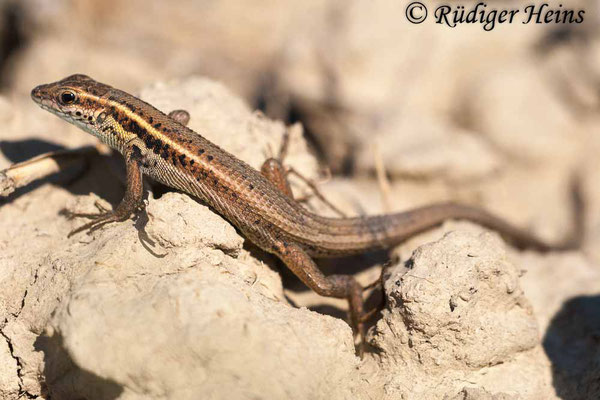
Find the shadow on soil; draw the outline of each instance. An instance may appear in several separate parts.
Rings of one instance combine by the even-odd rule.
[[[553,318],[543,340],[543,346],[545,351],[552,363],[553,384],[557,393],[562,399],[571,400],[596,399],[600,398],[600,296],[578,296],[564,303],[563,307]]]
[[[80,400],[86,399],[111,400],[117,399],[123,392],[122,386],[111,380],[103,378],[77,367],[63,345],[62,337],[57,334],[52,337],[44,336],[39,336],[34,343],[34,348],[44,354],[44,369],[43,374],[45,394],[47,399]]]

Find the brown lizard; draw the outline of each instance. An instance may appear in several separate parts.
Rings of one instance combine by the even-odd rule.
[[[311,213],[294,200],[281,163],[276,159],[268,159],[259,172],[185,126],[190,115],[179,110],[167,115],[134,96],[83,75],[73,75],[57,82],[38,86],[31,91],[32,99],[43,108],[90,133],[112,148],[123,154],[126,163],[127,185],[125,196],[115,210],[96,214],[76,214],[93,220],[70,233],[96,229],[105,224],[129,219],[142,205],[144,174],[162,183],[200,199],[238,228],[244,236],[264,251],[274,254],[308,286],[320,295],[348,299],[353,331],[364,340],[364,311],[361,285],[350,275],[325,276],[318,268],[312,258],[343,256],[376,249],[393,247],[410,237],[451,219],[466,219],[497,231],[518,247],[526,247],[544,251],[577,247],[580,234],[562,244],[551,245],[481,209],[453,203],[442,203],[393,214],[348,218],[328,218]]]

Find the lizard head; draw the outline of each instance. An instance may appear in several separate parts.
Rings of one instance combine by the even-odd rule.
[[[103,103],[98,100],[112,89],[110,86],[102,84],[85,75],[79,74],[75,74],[56,82],[37,86],[31,92],[31,96],[34,101],[44,109],[81,128],[91,133],[96,134],[94,129],[99,115],[104,111]]]

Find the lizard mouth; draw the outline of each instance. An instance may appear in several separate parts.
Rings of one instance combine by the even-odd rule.
[[[53,108],[53,102],[51,101],[47,92],[44,88],[45,85],[41,85],[34,88],[31,92],[31,96],[32,100],[43,108],[51,112]]]
[[[59,117],[64,118],[67,122],[74,123],[75,121],[69,114],[62,111],[53,106],[53,102],[49,99],[38,97],[34,97],[32,94],[32,99],[43,109]]]
[[[31,96],[32,100],[42,108],[46,110],[51,112],[55,112],[52,101],[44,95],[42,90],[40,86],[38,86],[31,91]]]
[[[51,101],[47,99],[34,99],[34,100],[41,108],[54,114],[56,114],[61,116],[64,114],[54,108]]]

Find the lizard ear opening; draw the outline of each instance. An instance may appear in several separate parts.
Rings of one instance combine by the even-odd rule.
[[[72,104],[75,100],[76,96],[75,95],[72,91],[63,91],[59,96],[59,100],[61,104],[67,105]]]

